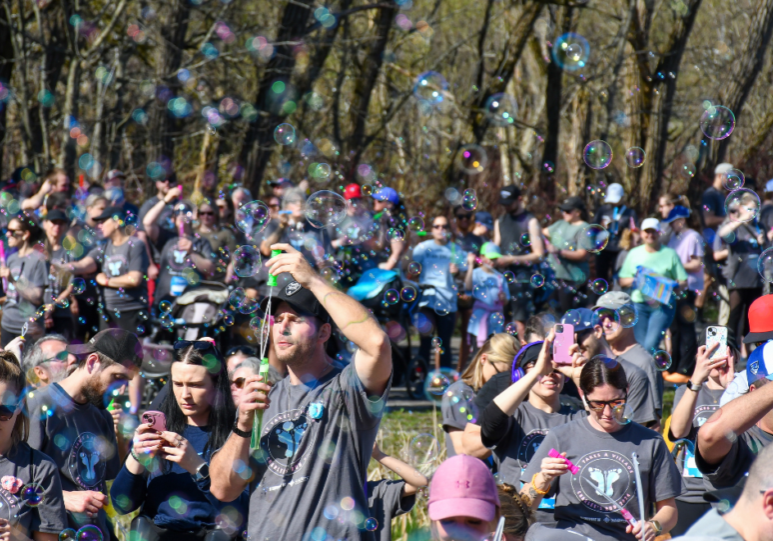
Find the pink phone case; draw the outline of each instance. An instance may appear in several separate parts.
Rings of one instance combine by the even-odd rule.
[[[165,416],[162,412],[149,410],[143,413],[142,416],[142,422],[146,424],[150,423],[152,428],[157,431],[161,432],[166,431],[166,421]]]
[[[555,338],[553,344],[553,359],[557,364],[568,365],[572,365],[572,357],[569,353],[570,346],[575,343],[574,336],[574,326],[570,324],[557,323],[555,327],[556,331]]]

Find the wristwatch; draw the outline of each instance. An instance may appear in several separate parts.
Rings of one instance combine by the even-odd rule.
[[[697,384],[693,384],[691,380],[688,380],[686,384],[687,389],[692,391],[697,392],[702,388],[703,384],[701,383]]]
[[[197,482],[209,478],[209,467],[207,463],[202,463],[198,468],[194,474],[192,474],[193,480]]]
[[[250,437],[251,439],[251,432],[249,431],[243,431],[238,428],[238,421],[236,421],[233,426],[232,428],[232,432],[238,436],[249,439]]]
[[[656,536],[658,536],[662,534],[663,529],[659,521],[655,520],[651,520],[649,521],[653,528],[656,534]]]

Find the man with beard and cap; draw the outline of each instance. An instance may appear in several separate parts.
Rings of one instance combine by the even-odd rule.
[[[108,329],[98,333],[86,344],[68,346],[66,350],[78,357],[77,367],[65,379],[29,393],[27,401],[30,422],[29,445],[49,456],[58,466],[62,480],[63,496],[70,526],[76,529],[88,524],[98,526],[106,540],[111,538],[110,532],[103,506],[107,503],[106,482],[115,478],[122,466],[113,420],[107,408],[114,391],[124,386],[139,370],[143,355],[141,345],[136,335],[120,329]]]

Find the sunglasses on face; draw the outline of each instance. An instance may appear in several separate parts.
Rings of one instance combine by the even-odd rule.
[[[469,220],[471,217],[471,215],[456,215],[456,219],[459,220]]]
[[[204,216],[214,216],[214,211],[199,211],[199,215]]]
[[[231,385],[238,389],[242,389],[245,383],[246,378],[244,377],[240,377],[231,381]]]
[[[209,349],[215,345],[211,341],[207,340],[188,341],[184,340],[180,340],[174,343],[173,350],[179,350],[191,346],[195,349],[201,351]]]
[[[621,408],[625,406],[627,400],[627,396],[620,399],[613,400],[609,401],[602,401],[585,399],[589,408],[593,411],[598,412],[603,412],[606,406],[609,406],[613,411]]]
[[[52,357],[47,359],[43,360],[40,364],[56,361],[61,362],[66,362],[68,359],[68,352],[63,350]]]
[[[433,224],[433,228],[436,229],[447,229],[450,227],[446,224]]]
[[[248,346],[234,346],[227,351],[225,355],[226,359],[227,358],[237,354],[241,354],[249,357],[253,357],[257,355],[257,353],[255,349]]]
[[[23,231],[21,230],[16,229],[12,230],[13,229],[9,229],[7,230],[8,234],[9,234],[13,236],[19,236],[23,234]]]

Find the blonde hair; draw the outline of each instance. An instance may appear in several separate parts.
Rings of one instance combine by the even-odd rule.
[[[520,345],[516,338],[507,333],[499,333],[491,336],[478,351],[462,375],[462,380],[476,392],[483,386],[483,370],[480,359],[483,354],[486,354],[489,362],[497,362],[506,363],[510,368],[514,358],[520,348]]]
[[[27,380],[18,360],[14,354],[8,351],[0,350],[0,381],[4,382],[13,387],[18,397],[21,397],[27,385]],[[17,416],[11,435],[12,443],[12,448],[14,448],[21,442],[26,442],[29,434],[29,419],[24,413],[20,411]]]

